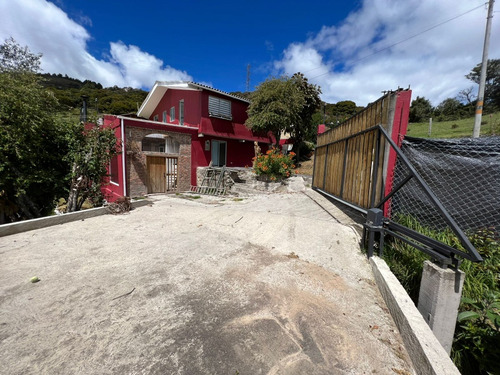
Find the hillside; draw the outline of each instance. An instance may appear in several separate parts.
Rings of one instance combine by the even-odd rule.
[[[136,112],[139,106],[143,101],[147,95],[146,91],[140,89],[111,87],[105,88],[99,83],[88,80],[83,81],[58,74],[42,74],[42,85],[52,91],[59,102],[59,108],[61,113],[65,116],[69,114],[72,118],[75,112],[77,117],[82,104],[82,96],[85,95],[89,97],[88,102],[90,112],[98,113],[117,114],[122,114]]]
[[[421,138],[450,138],[471,137],[474,123],[474,117],[470,117],[465,119],[437,122],[433,122],[430,137],[429,134],[429,122],[413,123],[409,123],[407,135],[409,136]],[[481,135],[500,135],[500,112],[489,114],[484,114],[482,118],[481,129]]]

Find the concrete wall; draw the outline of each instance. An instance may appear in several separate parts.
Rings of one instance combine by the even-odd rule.
[[[39,218],[1,225],[0,226],[0,237],[28,231],[52,226],[74,221],[82,220],[102,215],[109,214],[110,212],[107,207],[100,207],[91,209],[59,215]],[[144,200],[131,201],[131,208],[135,208],[150,204],[151,204],[151,201],[144,199]]]
[[[417,374],[422,375],[460,375],[458,370],[451,360],[448,354],[433,333],[402,286],[390,270],[385,261],[373,255],[370,259],[370,261],[376,282],[383,297],[400,332]]]

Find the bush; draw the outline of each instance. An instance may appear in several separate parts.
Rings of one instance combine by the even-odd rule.
[[[294,172],[295,165],[293,163],[293,158],[296,154],[292,152],[286,155],[282,154],[278,149],[272,148],[264,154],[259,155],[254,159],[254,171],[257,176],[263,176],[267,179],[273,181],[279,181],[290,177]]]
[[[315,144],[311,142],[305,141],[300,143],[299,148],[300,161],[306,160],[310,160],[309,159],[315,148]]]

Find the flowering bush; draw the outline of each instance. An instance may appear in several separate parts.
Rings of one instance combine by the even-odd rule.
[[[294,169],[293,158],[296,154],[292,152],[286,155],[282,154],[278,149],[272,148],[265,153],[267,154],[261,154],[253,158],[254,164],[254,171],[257,176],[263,176],[267,179],[273,181],[279,181],[288,177],[295,173]]]

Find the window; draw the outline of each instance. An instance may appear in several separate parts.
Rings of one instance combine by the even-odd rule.
[[[220,167],[226,165],[226,156],[227,144],[225,141],[221,141],[213,140],[212,143],[212,165],[216,167]]]
[[[167,121],[167,111],[165,111],[167,110],[163,111],[163,118],[162,120],[165,124]]]
[[[166,138],[165,142],[166,150],[165,152],[169,154],[179,154],[179,150],[180,146],[179,142],[176,141],[171,138]]]
[[[180,125],[184,125],[184,100],[180,100],[179,103],[179,123]]]
[[[153,117],[153,121],[158,121],[158,115],[156,115]]]
[[[175,121],[175,107],[171,107],[170,110],[170,120],[171,122]]]
[[[162,138],[153,138],[145,137],[142,141],[142,151],[157,152],[164,152],[165,148],[165,140]]]
[[[232,120],[231,109],[231,101],[212,96],[209,96],[209,115],[215,117],[224,118],[222,119]]]
[[[150,134],[142,139],[142,152],[157,152],[171,154],[179,154],[180,146],[179,142],[176,141],[170,137],[162,134]]]
[[[111,160],[110,162],[109,169],[110,180],[112,183],[119,184],[118,174],[119,170],[119,166],[118,157],[116,154]]]

